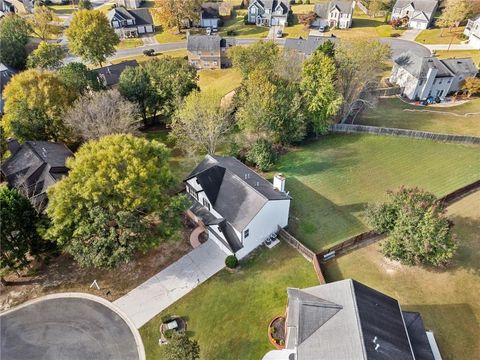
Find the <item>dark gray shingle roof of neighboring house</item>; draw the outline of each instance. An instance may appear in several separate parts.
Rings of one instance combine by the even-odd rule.
[[[131,14],[129,10],[128,11],[125,7],[119,6],[114,8],[109,11],[107,16],[110,22],[115,18],[117,18],[125,20],[135,20],[135,17]]]
[[[334,0],[327,3],[321,3],[315,4],[314,8],[314,12],[321,18],[328,18],[328,15],[331,10],[335,7],[336,7],[341,11],[339,12],[349,14],[353,13],[353,1]]]
[[[272,12],[276,10],[279,5],[282,9],[283,15],[287,14],[290,8],[290,1],[286,0],[257,0],[256,3],[257,3],[262,7],[271,11]],[[251,2],[254,3],[256,2]]]
[[[452,58],[448,59],[442,59],[441,62],[454,74],[471,74],[471,76],[475,76],[478,72],[478,70],[472,58]]]
[[[202,11],[202,18],[207,19],[214,19],[219,18],[219,9],[220,3],[216,2],[206,2],[201,5]]]
[[[0,62],[0,95],[2,94],[5,86],[16,73],[16,71]]]
[[[149,10],[146,8],[140,8],[136,9],[133,9],[128,11],[135,17],[136,23],[136,25],[153,25],[153,20]]]
[[[397,0],[394,6],[394,8],[399,8],[403,9],[411,4],[413,4],[414,10],[427,13],[429,16],[434,11],[438,4],[438,0]]]
[[[434,355],[428,339],[421,315],[417,312],[412,312],[402,311],[402,313],[405,324],[413,350],[416,360],[424,360],[434,359]]]
[[[308,360],[319,359],[392,359],[413,360],[415,351],[410,345],[409,334],[404,322],[404,318],[397,300],[353,280],[348,279],[304,289],[288,289],[288,309],[286,326],[288,330],[286,349],[297,348],[298,359]],[[433,355],[425,346],[425,340],[422,336],[417,318],[408,323],[412,326],[412,333],[416,337],[415,344],[419,346],[417,353],[423,356],[416,359],[433,360]]]
[[[394,60],[397,65],[403,68],[407,71],[413,76],[418,79],[423,77],[427,75],[428,70],[431,68],[437,69],[437,77],[453,77],[453,75],[449,69],[442,63],[442,61],[435,57],[422,57],[417,55],[412,52],[408,51],[400,55],[396,58]]]
[[[187,51],[208,51],[215,52],[220,50],[222,38],[217,35],[189,35],[187,41]]]
[[[8,183],[13,187],[18,187],[25,184],[32,196],[39,196],[45,193],[48,187],[52,185],[68,173],[66,165],[66,159],[74,155],[64,144],[44,141],[28,141],[21,145],[11,149],[12,154],[1,166],[1,170]]]
[[[306,56],[310,56],[317,48],[323,44],[328,41],[336,42],[336,38],[325,37],[321,36],[308,36],[307,39],[300,39],[302,38],[297,39],[287,38],[285,41],[284,48],[296,50],[301,53],[305,54]]]
[[[235,158],[231,157],[212,156],[207,155],[203,161],[198,165],[186,179],[187,180],[193,177],[197,177],[197,181],[201,186],[214,209],[220,214],[234,227],[239,231],[243,230],[269,200],[286,200],[290,198],[287,194],[274,189],[272,184]]]
[[[110,65],[100,68],[92,70],[95,71],[100,80],[105,82],[104,86],[111,86],[116,85],[119,81],[120,76],[123,71],[128,67],[136,67],[140,64],[135,60],[130,60],[115,64]]]

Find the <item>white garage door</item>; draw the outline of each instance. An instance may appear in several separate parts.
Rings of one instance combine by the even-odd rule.
[[[145,27],[146,26],[139,26],[138,29],[138,33],[140,34],[144,34],[146,32]]]

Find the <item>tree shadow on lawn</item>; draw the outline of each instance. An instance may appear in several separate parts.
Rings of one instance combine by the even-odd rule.
[[[295,236],[308,247],[314,251],[319,251],[347,238],[358,234],[369,229],[353,214],[366,208],[366,203],[362,203],[343,205],[338,205],[329,200],[294,177],[288,179],[287,187],[292,197],[292,204],[289,225],[289,229],[292,233]]]
[[[424,321],[425,329],[433,331],[443,359],[455,359],[459,358],[466,359],[477,359],[480,352],[480,327],[475,313],[470,304],[462,303],[460,304],[454,304],[410,305],[400,304],[403,311],[411,311],[420,312]]]

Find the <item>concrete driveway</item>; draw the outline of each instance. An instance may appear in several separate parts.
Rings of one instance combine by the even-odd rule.
[[[226,255],[212,240],[209,240],[193,250],[189,253],[142,284],[114,302],[132,321],[138,329],[155,316],[222,269],[224,268]]]
[[[123,360],[145,360],[145,355],[142,342],[138,331],[128,319],[108,301],[88,294],[72,293],[66,293],[47,296],[10,310],[0,315],[0,335],[1,341],[0,356],[1,360],[22,360],[53,359],[84,360],[88,359]]]

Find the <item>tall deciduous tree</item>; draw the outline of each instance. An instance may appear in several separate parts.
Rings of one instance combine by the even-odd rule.
[[[76,94],[70,89],[52,72],[44,70],[30,69],[15,75],[4,89],[4,95],[6,99],[4,111],[3,125],[7,136],[12,136],[21,141],[32,140],[50,140],[70,143],[74,140],[69,130],[63,122],[65,111],[75,101]]]
[[[30,28],[24,19],[14,14],[9,14],[0,20],[0,61],[6,65],[16,69],[23,69],[26,64],[27,55],[26,44],[28,43]]]
[[[54,239],[64,250],[72,254],[81,265],[100,267],[111,267],[131,259],[136,252],[156,246],[162,237],[154,233],[171,234],[172,219],[177,226],[180,214],[185,208],[184,197],[172,196],[169,191],[174,181],[168,165],[169,152],[165,146],[157,142],[123,134],[105,136],[98,140],[92,140],[83,145],[67,163],[70,170],[68,175],[48,189],[49,201],[47,213],[51,220],[51,226],[48,230],[47,237]]]
[[[179,33],[185,21],[193,22],[199,19],[199,12],[202,1],[200,0],[155,0],[155,7],[153,10],[154,15],[162,25],[165,28],[170,28],[175,27]]]
[[[88,69],[87,66],[82,63],[72,62],[67,64],[58,70],[57,74],[60,80],[69,88],[76,93],[83,94],[89,90],[98,91],[103,87],[98,80],[95,72]]]
[[[214,154],[217,147],[229,132],[232,124],[230,115],[228,109],[221,105],[222,95],[214,91],[207,91],[201,92],[195,91],[188,96],[173,118],[171,125],[171,136],[175,139],[177,146],[188,152],[190,151]]]
[[[167,345],[165,347],[165,360],[198,360],[200,357],[200,348],[196,340],[190,340],[186,334],[174,334],[174,335]]]
[[[233,66],[239,69],[242,74],[243,78],[247,78],[250,73],[254,70],[257,69],[264,72],[272,72],[276,67],[276,63],[278,59],[279,52],[279,48],[274,42],[270,41],[266,42],[260,41],[249,47],[243,47],[239,46],[233,47],[228,50],[229,55],[231,58]]]
[[[53,10],[43,5],[35,6],[33,15],[31,15],[28,19],[32,32],[42,40],[45,41],[50,38],[55,37],[62,33],[61,20],[56,15]]]
[[[463,88],[467,93],[467,96],[470,97],[476,94],[480,94],[480,78],[471,77],[467,77],[464,81]]]
[[[58,68],[62,65],[62,61],[65,56],[65,53],[61,46],[57,44],[53,44],[42,41],[39,45],[29,56],[27,62],[28,67],[32,68],[39,67],[37,68],[48,69],[53,70]]]
[[[139,127],[139,113],[137,105],[127,100],[121,96],[118,90],[112,89],[82,96],[76,100],[65,116],[65,122],[70,127],[85,140],[96,139],[106,135],[122,133],[136,133]]]
[[[327,56],[321,51],[317,50],[309,59],[304,62],[302,71],[301,90],[306,101],[309,114],[309,118],[312,123],[314,131],[317,135],[327,133],[329,124],[337,113],[342,103],[342,98],[335,88],[336,72],[335,64],[333,59]]]
[[[119,39],[110,25],[106,16],[99,11],[93,10],[80,10],[74,13],[71,23],[65,33],[68,40],[68,45],[71,52],[86,61],[92,62],[94,64],[102,66],[108,56],[113,55],[116,51],[115,46],[119,43]]]
[[[448,0],[442,14],[438,19],[437,23],[440,27],[452,29],[454,27],[458,27],[462,21],[468,18],[471,14],[473,10],[473,5],[471,0]]]
[[[335,58],[337,65],[337,87],[343,99],[342,112],[342,116],[346,116],[349,112],[353,104],[360,98],[362,93],[367,93],[369,89],[377,87],[384,62],[388,60],[390,55],[390,49],[388,45],[382,44],[375,40],[359,40],[354,42],[349,42],[343,41],[335,48]]]
[[[402,188],[398,191],[389,193],[390,202],[368,206],[367,216],[371,225],[377,232],[389,235],[388,239],[383,243],[382,252],[389,258],[409,265],[420,264],[439,266],[445,264],[455,255],[457,244],[451,233],[451,228],[443,207],[433,194],[416,188]]]
[[[28,254],[34,244],[41,240],[36,230],[37,214],[27,199],[16,190],[4,185],[0,187],[0,215],[1,220],[0,233],[2,244],[0,252],[0,277],[10,271],[17,271],[22,269],[29,264]]]

